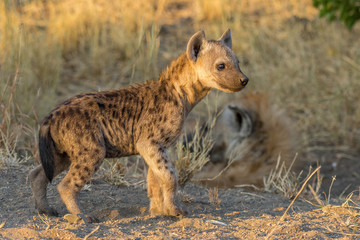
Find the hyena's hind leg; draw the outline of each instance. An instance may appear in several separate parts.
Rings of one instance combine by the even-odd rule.
[[[46,177],[43,166],[41,164],[29,172],[29,176],[30,184],[32,191],[35,203],[35,208],[40,212],[52,216],[56,216],[58,215],[57,211],[49,206],[47,198],[47,186],[50,182],[48,178]],[[55,162],[54,177],[60,173],[68,168],[69,164],[69,160],[65,157],[59,156],[55,156]]]
[[[90,150],[85,154],[73,158],[68,172],[62,181],[59,183],[58,188],[59,193],[69,212],[73,214],[84,214],[86,217],[88,222],[98,222],[98,219],[90,215],[87,215],[79,204],[77,198],[78,193],[86,183],[90,181],[91,178],[96,171],[100,166],[105,156],[105,147],[99,147],[94,149]]]

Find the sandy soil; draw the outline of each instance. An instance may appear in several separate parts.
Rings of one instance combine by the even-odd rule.
[[[326,239],[330,238],[343,239],[360,239],[360,196],[358,192],[353,195],[352,200],[345,204],[345,198],[339,199],[338,194],[342,192],[348,181],[352,183],[344,195],[360,186],[360,180],[356,175],[359,168],[359,159],[342,154],[347,157],[347,165],[339,164],[336,169],[324,169],[324,183],[330,180],[332,175],[344,176],[335,181],[332,192],[330,205],[322,206],[311,204],[303,200],[305,195],[295,201],[282,221],[281,217],[292,201],[279,195],[261,192],[253,192],[240,189],[219,190],[218,197],[209,199],[208,189],[191,184],[187,185],[179,196],[188,212],[187,216],[178,218],[174,217],[151,217],[148,212],[149,201],[146,195],[146,190],[144,186],[132,187],[120,187],[109,184],[100,179],[95,179],[80,194],[79,199],[84,208],[99,219],[100,223],[93,223],[76,222],[63,218],[67,211],[60,199],[55,185],[62,177],[57,177],[54,183],[49,186],[48,197],[51,205],[59,211],[61,217],[50,217],[38,215],[34,208],[30,188],[26,177],[31,166],[14,167],[0,170],[0,239],[159,239],[302,239]],[[349,175],[349,166],[353,166],[353,173]],[[337,159],[340,155],[336,153],[333,159]]]

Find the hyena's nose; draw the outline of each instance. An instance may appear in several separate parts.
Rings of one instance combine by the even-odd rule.
[[[240,79],[242,85],[245,86],[246,86],[249,80],[247,76],[244,75],[244,77]]]

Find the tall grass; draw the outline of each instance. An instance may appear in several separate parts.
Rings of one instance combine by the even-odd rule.
[[[360,108],[356,106],[360,101],[360,52],[360,29],[358,24],[351,32],[339,23],[329,23],[316,17],[318,12],[311,6],[311,0],[301,1],[228,0],[224,1],[217,0],[213,1],[197,0],[197,27],[206,29],[209,34],[219,36],[224,29],[231,28],[233,36],[233,47],[240,59],[240,65],[251,80],[246,90],[253,90],[266,91],[270,96],[272,101],[286,109],[295,121],[301,133],[302,144],[305,150],[319,146],[339,147],[349,149],[360,149]]]
[[[35,129],[41,120],[55,105],[79,92],[118,88],[134,82],[142,82],[150,78],[154,78],[158,75],[157,60],[159,45],[159,19],[167,4],[167,0],[133,1],[128,0],[111,2],[105,0],[77,1],[66,0],[60,1],[50,0],[16,1],[6,0],[0,2],[0,103],[2,115],[0,117],[1,131],[3,138],[1,142],[1,149],[20,147],[19,141],[14,145],[13,138],[20,139],[24,138],[23,130],[25,125]],[[26,141],[35,145],[36,141],[33,135]],[[16,120],[17,116],[22,116],[21,122]],[[139,9],[144,12],[138,14]]]

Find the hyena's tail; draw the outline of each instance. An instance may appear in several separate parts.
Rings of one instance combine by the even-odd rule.
[[[50,129],[51,128],[47,125],[42,125],[39,132],[39,150],[40,160],[44,170],[46,176],[49,180],[51,182],[53,178],[54,174],[55,163],[54,154],[54,142],[51,136]]]

